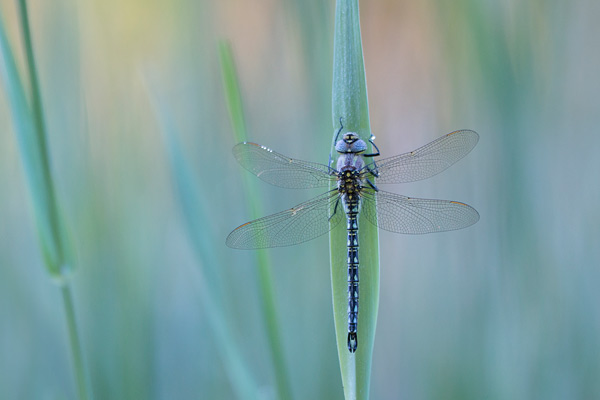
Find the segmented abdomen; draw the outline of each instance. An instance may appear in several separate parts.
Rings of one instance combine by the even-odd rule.
[[[359,200],[356,198],[346,200],[347,227],[348,267],[348,350],[355,353],[357,346],[357,324],[359,301],[359,276],[358,235],[358,220]]]

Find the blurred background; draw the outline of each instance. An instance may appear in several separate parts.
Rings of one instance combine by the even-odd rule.
[[[326,163],[332,134],[331,92],[334,1],[312,0],[208,1],[125,0],[30,0],[28,4],[47,123],[53,175],[70,234],[77,270],[73,278],[77,314],[95,399],[223,399],[241,397],[235,388],[246,378],[264,400],[277,397],[262,316],[255,253],[228,249],[224,243],[227,233],[250,218],[242,184],[243,170],[230,154],[235,141],[223,91],[217,41],[229,39],[238,68],[249,139],[296,158]],[[370,397],[380,399],[600,399],[600,220],[599,201],[600,51],[599,2],[591,0],[562,1],[363,1],[361,19],[372,128],[383,157],[410,151],[456,129],[475,129],[482,138],[472,153],[449,170],[427,181],[385,188],[404,195],[457,200],[475,206],[482,218],[466,230],[423,236],[402,236],[381,231],[381,293]],[[75,391],[60,293],[44,269],[3,82],[0,98],[0,398],[73,399]],[[292,391],[296,399],[343,398],[335,341],[327,238],[323,237],[299,246],[269,250],[285,362]],[[264,215],[286,209],[319,193],[275,188],[255,179]],[[18,62],[24,61],[14,0],[0,0],[0,9]],[[181,190],[176,160],[185,160],[190,193]],[[226,346],[212,327],[211,311],[227,330]],[[215,302],[206,293],[216,285],[221,297]],[[179,151],[168,153],[169,143],[179,143]]]

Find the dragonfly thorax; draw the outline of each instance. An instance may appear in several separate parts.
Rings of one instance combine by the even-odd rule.
[[[337,161],[336,168],[339,173],[342,174],[346,173],[348,171],[360,171],[365,165],[364,159],[360,153],[349,152],[351,153],[341,153]]]
[[[351,198],[360,194],[363,185],[362,184],[360,173],[357,169],[348,169],[339,173],[338,178],[338,191],[345,197]]]

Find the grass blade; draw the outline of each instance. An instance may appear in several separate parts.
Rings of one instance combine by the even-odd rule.
[[[267,333],[271,359],[275,375],[278,398],[283,399],[292,399],[292,394],[284,356],[276,309],[270,261],[265,250],[256,250],[256,261],[259,274],[258,279],[260,290],[262,311]],[[241,142],[247,140],[246,133],[247,131],[243,111],[243,105],[234,61],[230,45],[223,40],[219,45],[219,51],[225,94],[236,141]],[[259,196],[253,183],[249,181],[247,174],[244,174],[244,189],[249,206],[250,217],[254,219],[260,217],[262,213],[259,204]]]
[[[23,82],[20,75],[5,31],[2,16],[0,16],[0,41],[1,71],[7,94],[11,104],[12,119],[32,201],[38,235],[45,263],[49,273],[55,278],[60,279],[64,277],[71,267],[71,263],[67,262],[64,245],[64,231],[55,196],[49,163],[45,129],[42,113],[37,78],[31,79],[31,101],[34,107],[30,107]],[[31,50],[26,51],[29,77],[36,75],[26,15],[26,11],[21,13],[25,47]]]
[[[207,229],[207,225],[211,219],[207,213],[209,207],[204,196],[200,194],[187,164],[179,143],[177,130],[167,111],[167,106],[161,103],[159,97],[154,94],[150,87],[147,87],[152,105],[158,117],[167,151],[178,200],[183,214],[186,225],[188,236],[191,242],[203,277],[202,286],[199,291],[202,298],[202,303],[225,367],[227,374],[237,398],[243,398],[256,399],[260,398],[258,384],[252,375],[250,366],[244,361],[239,343],[235,340],[231,324],[226,317],[221,280],[215,267],[221,264],[215,254],[216,245],[212,235],[206,232],[213,232],[213,229]]]
[[[0,70],[11,105],[12,117],[20,153],[32,202],[38,235],[47,271],[60,284],[62,294],[73,364],[73,370],[76,380],[79,399],[91,398],[90,387],[85,370],[80,339],[76,322],[74,306],[68,276],[72,268],[68,250],[64,224],[56,198],[51,172],[41,96],[31,38],[26,1],[19,0],[19,14],[26,59],[26,68],[29,81],[31,107],[28,102],[25,86],[18,71],[16,63],[4,29],[3,16],[0,14]]]
[[[338,352],[345,397],[347,399],[367,399],[369,395],[371,365],[379,300],[379,245],[377,228],[364,219],[361,212],[359,216],[359,225],[360,295],[358,325],[358,348],[355,354],[349,352],[347,348],[347,323],[348,315],[346,225],[341,224],[330,232],[331,271],[334,314]],[[358,0],[337,0],[335,18],[332,103],[334,137],[342,117],[344,131],[356,132],[366,142],[371,135],[369,118],[367,92],[360,31]],[[333,143],[331,152],[335,153]]]

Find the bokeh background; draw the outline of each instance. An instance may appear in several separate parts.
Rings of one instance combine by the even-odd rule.
[[[243,171],[229,151],[235,142],[225,103],[217,46],[218,40],[229,39],[236,60],[250,139],[293,157],[326,163],[332,134],[331,91],[334,2],[317,0],[204,1],[128,0],[30,0],[30,16],[47,123],[53,175],[70,234],[77,270],[73,278],[78,319],[94,394],[96,399],[223,399],[240,397],[235,388],[245,376],[259,392],[244,397],[277,398],[261,309],[255,254],[228,249],[223,242],[230,230],[250,218],[242,184]],[[457,200],[472,204],[482,215],[477,225],[461,231],[422,236],[381,233],[381,295],[370,396],[379,399],[600,399],[600,213],[599,209],[600,35],[598,0],[528,1],[364,1],[360,8],[372,127],[384,157],[408,151],[461,127],[476,130],[482,138],[473,152],[446,172],[426,181],[386,189],[406,195]],[[60,293],[43,266],[4,83],[0,95],[0,398],[74,398],[75,392]],[[286,366],[295,399],[343,398],[332,315],[328,244],[325,237],[301,245],[269,251]],[[274,188],[256,179],[264,214],[286,209],[318,193]],[[14,0],[0,0],[0,7],[16,56],[23,61]],[[178,158],[186,163],[189,194],[181,189],[168,140],[179,143]],[[226,350],[211,325],[210,311],[229,329]],[[212,304],[206,286],[218,285],[221,298]],[[185,201],[197,201],[197,216],[186,212]],[[241,371],[231,371],[231,356]]]

